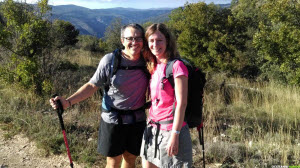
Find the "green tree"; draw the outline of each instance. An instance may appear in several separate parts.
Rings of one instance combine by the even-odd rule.
[[[46,18],[47,12],[50,8],[47,0],[42,0],[38,1],[39,10],[35,11],[33,6],[22,3],[15,2],[12,0],[5,0],[1,7],[1,12],[5,18],[6,22],[0,31],[0,45],[11,53],[10,58],[11,61],[1,68],[2,78],[6,74],[9,76],[13,76],[13,81],[18,83],[22,87],[34,89],[37,93],[42,93],[42,83],[47,78],[46,71],[47,73],[46,66],[47,60],[50,60],[51,54],[46,54],[48,49],[51,49],[52,41],[49,35],[51,24],[43,18]],[[9,78],[5,77],[3,78],[7,79]]]
[[[4,19],[1,13],[0,14],[0,25],[2,25],[2,27],[5,23]]]
[[[231,3],[231,8],[232,14],[236,21],[239,25],[243,25],[245,30],[238,34],[242,36],[243,37],[245,49],[238,53],[239,57],[243,59],[245,63],[243,67],[240,72],[243,77],[253,78],[257,77],[260,73],[260,68],[263,64],[264,63],[264,59],[257,54],[257,50],[255,48],[253,44],[253,38],[255,34],[258,30],[259,24],[259,22],[265,20],[265,17],[261,10],[262,5],[265,0],[233,0]]]
[[[111,52],[118,48],[123,48],[123,46],[120,39],[121,39],[121,35],[122,21],[120,18],[116,18],[106,29],[104,38],[107,45],[106,52]]]
[[[78,46],[82,49],[88,51],[90,51],[95,52],[100,50],[99,45],[99,41],[97,37],[88,35],[80,35],[78,38],[79,41],[77,45]]]
[[[178,46],[181,54],[185,57],[192,60],[195,63],[202,68],[208,71],[223,71],[236,72],[240,67],[241,59],[235,55],[239,51],[244,49],[243,31],[245,30],[242,24],[239,24],[232,15],[230,9],[226,8],[222,8],[213,4],[206,5],[205,3],[201,2],[193,4],[186,4],[183,8],[179,8],[173,11],[170,16],[170,20],[168,24],[178,38]]]
[[[274,72],[274,66],[280,74],[273,74],[273,77],[283,79],[292,84],[300,84],[300,24],[299,20],[300,16],[300,5],[298,1],[292,0],[266,0],[261,9],[265,15],[267,19],[259,23],[259,31],[255,34],[254,39],[254,45],[258,51],[258,55],[264,58],[265,62],[263,66],[264,70]]]
[[[102,54],[103,53],[107,50],[107,46],[108,47],[106,42],[102,39],[100,37],[99,41],[98,46],[99,44],[99,50]]]
[[[9,49],[14,53],[18,55],[18,56],[31,58],[37,55],[41,54],[43,48],[47,47],[49,43],[48,33],[50,29],[50,25],[48,21],[44,20],[40,18],[46,14],[44,14],[39,17],[34,14],[32,7],[25,4],[17,3],[11,0],[6,0],[2,6],[1,5],[1,10],[3,14],[7,21],[5,26],[2,31],[9,36],[5,39],[0,41],[0,45],[1,44]],[[38,2],[39,6],[43,5],[47,0],[43,0]],[[4,41],[6,40],[10,43],[8,44]]]
[[[154,23],[152,22],[144,22],[146,23],[142,24],[142,26],[146,32],[147,27],[148,27]]]
[[[53,23],[53,34],[55,41],[55,46],[59,48],[61,48],[68,45],[75,45],[78,41],[77,36],[78,38],[79,32],[80,31],[76,29],[74,25],[73,25],[69,22],[64,21],[60,20],[55,20]]]
[[[184,27],[185,16],[183,15],[184,9],[183,7],[178,7],[180,8],[177,8],[171,11],[171,14],[169,15],[170,19],[167,23],[168,26],[174,34],[176,38],[176,40],[184,28],[183,25]],[[186,5],[188,5],[187,3]]]

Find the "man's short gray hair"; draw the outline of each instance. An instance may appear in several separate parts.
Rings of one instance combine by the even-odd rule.
[[[121,38],[125,37],[124,36],[124,32],[126,28],[131,27],[141,32],[142,36],[143,40],[144,39],[145,31],[144,33],[144,28],[138,24],[133,23],[131,24],[126,25],[121,28]]]

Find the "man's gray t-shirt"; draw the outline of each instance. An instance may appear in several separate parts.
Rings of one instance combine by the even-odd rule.
[[[116,73],[112,78],[107,95],[108,95],[105,100],[107,105],[116,109],[125,110],[134,110],[139,108],[143,106],[145,102],[146,98],[145,96],[148,84],[148,79],[145,73],[142,69],[128,70],[118,69]],[[97,69],[95,73],[89,82],[97,86],[98,87],[102,87],[107,81],[109,77],[113,55],[112,53],[106,55],[101,59]],[[113,123],[118,124],[117,112],[111,111],[110,113],[102,112],[101,116],[105,122],[109,123]],[[143,59],[141,58],[135,61],[128,60],[122,56],[121,59],[121,66],[144,66],[145,64]],[[144,110],[140,110],[135,112],[136,122],[145,121],[146,117]],[[124,124],[129,124],[133,122],[133,119],[131,115],[122,115],[122,119]]]

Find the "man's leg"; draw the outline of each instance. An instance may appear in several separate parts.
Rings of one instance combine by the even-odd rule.
[[[137,157],[137,156],[134,155],[126,151],[125,151],[122,156],[123,156],[122,167],[120,168],[135,168],[135,161]]]
[[[112,157],[107,157],[107,161],[106,168],[119,168],[120,166],[121,161],[122,157],[122,155],[118,155],[120,156]]]
[[[146,125],[146,123],[144,120],[143,122],[139,122],[131,125],[122,126],[125,127],[126,131],[125,136],[126,134],[126,139],[125,152],[122,154],[123,158],[122,164],[121,168],[134,168],[135,166],[135,161],[137,157],[140,153],[141,145],[144,129]]]

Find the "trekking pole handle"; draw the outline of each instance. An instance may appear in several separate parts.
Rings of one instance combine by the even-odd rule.
[[[63,130],[65,130],[64,124],[63,121],[62,115],[64,111],[62,104],[60,100],[57,100],[56,102],[58,106],[57,111],[58,116],[62,131]],[[57,94],[55,94],[51,97],[54,98],[59,95]]]

